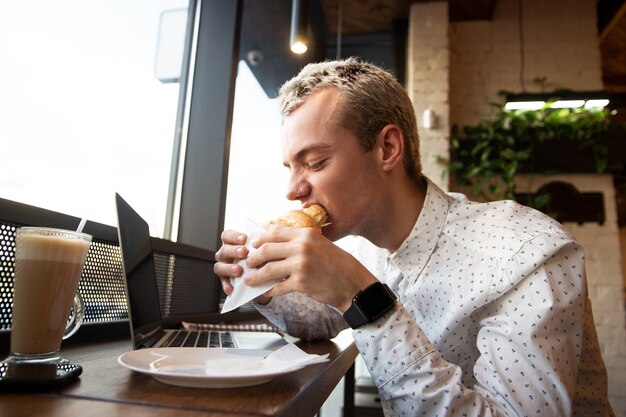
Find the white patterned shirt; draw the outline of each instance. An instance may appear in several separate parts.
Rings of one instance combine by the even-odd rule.
[[[367,324],[353,331],[355,342],[377,386],[386,416],[611,416],[612,412],[607,400],[607,375],[600,351],[587,292],[583,249],[561,225],[539,212],[511,201],[474,204],[459,194],[446,194],[429,180],[425,203],[414,228],[398,250],[392,254],[363,240],[353,254],[380,280],[387,284],[398,296],[398,308],[371,324]],[[291,335],[307,339],[330,338],[347,326],[339,311],[296,293],[274,298],[265,306],[256,305],[260,312]]]

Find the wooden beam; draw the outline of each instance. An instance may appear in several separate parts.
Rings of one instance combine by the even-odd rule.
[[[619,9],[613,16],[611,20],[605,27],[600,35],[600,43],[602,43],[607,37],[622,18],[626,18],[626,2],[624,2]],[[622,24],[626,25],[626,21]]]

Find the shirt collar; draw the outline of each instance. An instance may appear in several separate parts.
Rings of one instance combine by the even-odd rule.
[[[409,235],[401,245],[398,250],[388,256],[387,262],[402,270],[406,270],[410,268],[412,270],[421,270],[424,266],[435,248],[445,222],[449,208],[450,202],[450,197],[434,183],[427,178],[427,190],[423,207],[413,228]]]

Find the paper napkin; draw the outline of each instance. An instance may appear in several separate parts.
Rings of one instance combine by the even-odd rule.
[[[238,264],[242,267],[243,271],[242,276],[234,279],[229,279],[234,289],[232,293],[225,300],[221,313],[225,313],[235,309],[240,306],[254,299],[269,290],[280,281],[280,279],[264,283],[260,285],[250,286],[244,283],[242,278],[246,276],[254,268],[249,268],[246,264],[245,260],[241,260]],[[250,255],[258,250],[253,248],[251,243],[254,242],[265,229],[261,226],[249,218],[245,218],[244,227],[243,232],[247,234],[248,238],[246,244],[245,243]]]
[[[308,354],[300,349],[294,343],[289,343],[265,357],[248,357],[208,360],[205,364],[205,374],[210,375],[217,373],[223,374],[226,373],[231,376],[236,375],[248,375],[268,373],[268,372],[273,374],[292,371],[310,365],[328,361],[328,355]]]

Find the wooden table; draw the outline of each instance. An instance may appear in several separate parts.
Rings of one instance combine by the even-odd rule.
[[[187,388],[168,385],[157,381],[150,376],[131,371],[117,364],[117,357],[131,348],[128,340],[63,347],[62,355],[83,368],[83,373],[77,381],[61,389],[44,392],[0,392],[0,416],[15,417],[40,416],[58,417],[77,416],[92,417],[124,415],[130,417],[155,416],[159,417],[224,416],[299,416],[314,416],[344,375],[351,370],[357,353],[350,331],[346,330],[331,341],[317,342],[297,342],[298,346],[308,353],[329,354],[329,362],[307,366],[300,370],[280,376],[264,384],[246,388],[212,389]]]

